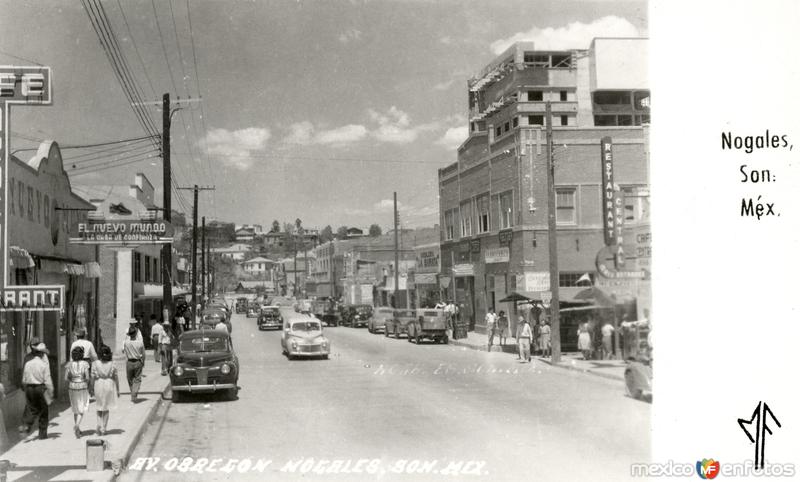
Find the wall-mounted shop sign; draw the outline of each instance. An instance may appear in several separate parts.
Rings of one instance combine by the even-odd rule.
[[[509,261],[510,255],[510,251],[508,247],[501,247],[499,248],[490,248],[485,251],[485,263],[489,264],[492,263],[504,263]]]
[[[513,233],[512,229],[501,230],[498,234],[498,238],[500,246],[510,246],[513,238]]]
[[[625,256],[621,245],[610,247],[604,247],[600,249],[596,257],[596,266],[599,274],[603,277],[610,279],[639,279],[646,277],[646,272],[642,270],[622,270],[617,268],[625,264],[618,261]]]
[[[517,290],[532,292],[541,292],[550,290],[550,276],[549,272],[544,271],[540,272],[527,272],[522,274],[518,274],[516,280],[517,285]]]
[[[456,264],[453,268],[453,275],[457,277],[470,276],[474,276],[474,268],[473,264]]]
[[[0,299],[0,312],[13,311],[63,311],[64,285],[42,286],[8,286],[3,289]]]
[[[161,244],[173,242],[174,229],[172,225],[162,220],[127,220],[112,222],[96,222],[78,223],[75,235],[70,238],[70,242],[76,244]]]
[[[63,309],[63,286],[5,286],[9,278],[8,204],[14,201],[8,196],[9,184],[8,178],[10,155],[10,105],[51,105],[51,71],[49,67],[41,66],[0,66],[0,157],[2,164],[0,168],[0,204],[2,211],[0,215],[0,311],[57,311]]]

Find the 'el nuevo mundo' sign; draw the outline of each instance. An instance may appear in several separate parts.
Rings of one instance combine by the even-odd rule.
[[[174,229],[172,225],[162,220],[121,220],[112,222],[96,222],[78,223],[76,235],[70,238],[70,243],[81,244],[156,244],[171,243],[173,239]]]

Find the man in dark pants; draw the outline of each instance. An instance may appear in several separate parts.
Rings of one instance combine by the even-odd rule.
[[[131,393],[131,401],[136,404],[139,389],[141,384],[142,370],[144,366],[145,356],[145,350],[143,342],[136,327],[131,324],[127,333],[128,337],[123,344],[123,352],[127,359],[126,368],[126,374]]]
[[[52,400],[54,388],[51,377],[49,363],[45,359],[47,350],[44,343],[40,343],[35,346],[35,356],[25,363],[23,371],[22,383],[25,388],[26,404],[30,411],[31,423],[38,423],[38,439],[46,439],[49,420],[48,397]]]
[[[19,432],[23,434],[29,433],[32,427],[33,419],[29,405],[26,402],[22,417],[22,423],[19,427]],[[40,342],[39,337],[32,337],[29,343],[29,351],[26,355],[23,362],[23,366],[37,355],[35,348]],[[45,353],[45,361],[49,362]]]

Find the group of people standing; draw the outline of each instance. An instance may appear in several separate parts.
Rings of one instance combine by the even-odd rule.
[[[87,336],[86,329],[80,328],[75,333],[76,339],[70,347],[70,360],[65,367],[64,375],[74,419],[73,431],[77,439],[81,437],[81,424],[93,398],[97,415],[97,435],[106,435],[111,410],[116,409],[120,391],[119,372],[113,361],[113,353],[110,347],[102,344],[97,351]],[[49,407],[53,401],[54,391],[47,346],[34,336],[29,343],[30,352],[25,359],[22,379],[26,400],[26,404],[19,429],[20,433],[26,434],[38,427],[38,439],[46,439],[49,420]],[[137,403],[146,359],[144,340],[137,319],[132,319],[120,349],[126,359],[125,372],[130,389],[131,403]],[[161,363],[161,374],[166,376],[172,365],[173,343],[178,338],[169,323],[156,321],[150,327],[150,338],[153,343],[155,361]]]
[[[551,331],[549,325],[543,317],[537,326],[531,327],[524,315],[518,315],[516,337],[519,353],[519,359],[529,362],[531,358],[531,351],[537,349],[542,356],[549,356],[551,351]],[[488,351],[492,350],[495,336],[499,337],[500,346],[504,346],[510,334],[508,318],[503,310],[496,314],[494,309],[490,308],[485,317],[485,322],[488,339]]]

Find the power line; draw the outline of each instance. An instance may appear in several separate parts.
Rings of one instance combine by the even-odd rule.
[[[148,143],[127,149],[114,152],[100,153],[102,154],[90,153],[93,154],[97,154],[92,157],[80,159],[74,158],[64,158],[63,161],[68,164],[79,165],[82,167],[93,161],[102,160],[110,161],[114,158],[118,158],[119,156],[132,154],[138,151],[146,150],[148,151],[152,150],[156,152],[161,152]]]
[[[29,59],[22,57],[9,53],[0,50],[0,54],[26,62],[29,62],[39,66],[43,66],[43,64],[39,62]]]
[[[226,157],[234,159],[262,159],[285,160],[300,160],[334,162],[360,162],[383,163],[406,164],[423,164],[438,165],[443,167],[449,164],[444,164],[439,161],[411,160],[395,159],[359,158],[340,158],[324,157],[302,156],[266,155],[261,155],[251,154],[249,155],[231,155]],[[182,153],[178,152],[177,155],[189,155],[186,153]]]
[[[154,150],[152,153],[146,155],[140,154],[134,157],[134,159],[121,162],[115,161],[114,164],[92,166],[88,168],[78,168],[69,172],[70,175],[82,175],[108,169],[121,167],[155,158],[158,158],[157,151]]]
[[[96,147],[106,146],[116,144],[132,142],[137,141],[147,140],[151,140],[154,136],[144,136],[142,137],[132,138],[113,141],[104,142],[100,143],[79,145],[61,145],[59,146],[61,150],[70,149],[76,149]]]
[[[129,25],[120,0],[116,0],[127,31],[132,43],[137,56],[142,66],[142,71],[146,79],[154,97],[157,97],[157,93],[153,86],[152,82],[147,72],[146,65],[143,60],[140,53],[134,37],[131,30]]]

